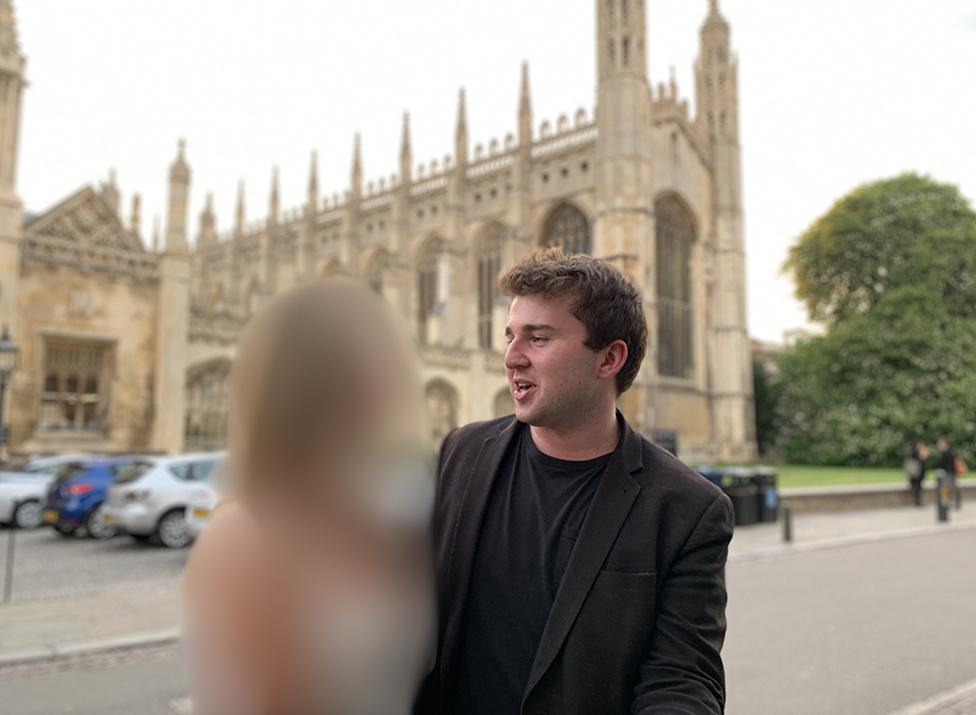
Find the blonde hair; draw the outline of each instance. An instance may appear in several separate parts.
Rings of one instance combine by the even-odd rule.
[[[418,391],[414,360],[408,341],[389,305],[362,282],[350,278],[332,277],[304,284],[279,296],[256,316],[241,340],[232,373],[230,429],[230,473],[233,490],[245,496],[266,492],[269,488],[303,486],[320,475],[317,469],[325,458],[336,464],[365,446],[389,408],[411,404]]]

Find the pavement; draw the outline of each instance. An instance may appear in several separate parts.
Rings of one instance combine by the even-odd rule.
[[[0,605],[0,681],[6,671],[12,678],[18,670],[51,667],[77,658],[108,657],[128,651],[174,648],[179,638],[181,578],[169,574],[154,580],[129,583],[87,584],[83,593],[53,592]],[[925,543],[926,537],[970,539],[970,532],[976,532],[976,503],[952,512],[950,524],[936,524],[934,508],[907,508],[827,514],[796,515],[793,521],[793,543],[783,543],[783,522],[737,528],[730,552],[730,591],[739,569],[762,567],[762,563],[788,559],[796,563],[794,580],[811,571],[800,567],[805,555],[823,551],[905,540],[905,545]],[[976,681],[960,686],[966,678],[949,672],[937,685],[943,692],[933,695],[924,689],[918,692],[926,697],[911,709],[898,710],[898,715],[946,715],[958,713],[976,713]],[[730,658],[735,656],[735,633],[730,629]],[[757,583],[764,583],[768,577],[758,573]],[[903,548],[895,544],[887,548],[898,551]],[[911,702],[918,698],[910,697],[900,702]],[[730,604],[730,623],[734,614]]]

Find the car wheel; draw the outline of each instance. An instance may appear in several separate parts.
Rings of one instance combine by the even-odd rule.
[[[101,504],[89,513],[85,520],[85,527],[88,537],[98,540],[107,539],[116,535],[117,531],[116,527],[106,524],[104,520],[104,510]]]
[[[75,527],[68,527],[57,523],[54,527],[55,531],[60,535],[67,538],[75,535],[76,529]]]
[[[39,502],[35,500],[31,500],[23,503],[18,506],[14,514],[14,523],[18,529],[34,529],[40,526],[43,521],[43,513],[42,508]]]
[[[191,539],[186,526],[185,515],[185,508],[170,510],[160,519],[154,536],[156,541],[163,546],[173,549],[183,548],[188,545]]]

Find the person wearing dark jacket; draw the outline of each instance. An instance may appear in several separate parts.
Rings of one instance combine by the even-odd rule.
[[[905,462],[906,473],[909,479],[910,487],[912,491],[915,505],[921,507],[922,505],[922,487],[925,476],[925,461],[929,455],[929,448],[920,440],[917,439],[913,441]]]
[[[958,485],[957,454],[953,449],[950,440],[946,437],[942,437],[938,440],[937,445],[939,452],[939,458],[936,467],[937,472],[944,472],[945,477],[948,481],[949,491],[955,503],[956,509],[961,508],[961,493]]]
[[[721,652],[726,628],[724,571],[732,529],[731,504],[719,489],[632,429],[614,405],[635,379],[645,351],[647,328],[640,294],[615,267],[587,256],[566,257],[555,249],[526,259],[502,278],[502,289],[511,297],[505,366],[516,414],[451,432],[442,446],[433,526],[438,573],[439,633],[436,662],[417,701],[414,712],[468,715],[579,715],[639,713],[724,713],[725,683]]]

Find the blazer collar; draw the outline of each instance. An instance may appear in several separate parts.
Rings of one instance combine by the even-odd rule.
[[[453,683],[455,654],[463,622],[473,566],[485,512],[492,488],[497,478],[502,460],[522,425],[514,417],[499,431],[485,439],[466,476],[461,508],[453,526],[447,566],[447,599],[451,605],[442,643],[442,683]]]

